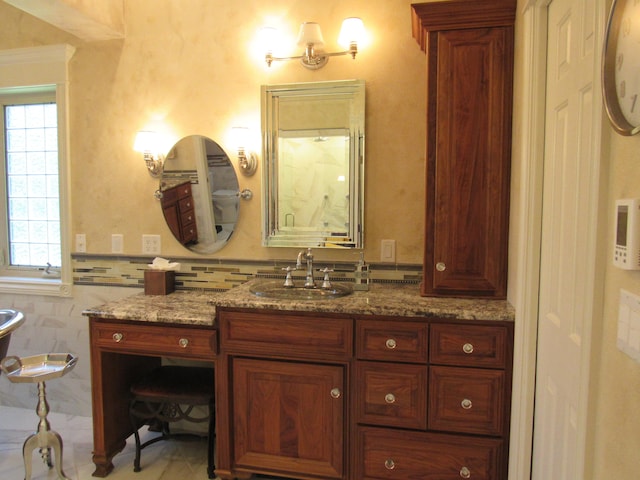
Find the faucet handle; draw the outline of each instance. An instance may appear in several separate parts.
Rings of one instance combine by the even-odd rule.
[[[326,289],[330,289],[332,286],[329,277],[329,273],[333,272],[334,270],[327,267],[323,269],[318,270],[323,273],[324,273],[324,278],[322,283],[321,288]]]
[[[286,287],[290,287],[288,288],[294,287],[294,285],[291,274],[292,270],[293,271],[297,269],[290,266],[285,267],[287,268],[282,268],[282,270],[287,272],[285,280],[283,286]]]

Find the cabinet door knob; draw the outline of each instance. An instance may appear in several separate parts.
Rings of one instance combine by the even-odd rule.
[[[466,398],[462,400],[461,403],[462,408],[466,410],[470,410],[472,407],[472,401],[469,399]]]
[[[331,397],[336,399],[341,397],[341,390],[338,388],[333,388],[330,393]]]
[[[395,467],[395,462],[391,459],[387,459],[384,464],[386,469],[391,470],[393,470]]]
[[[390,338],[386,340],[385,344],[388,349],[395,349],[397,345],[396,339]]]
[[[474,349],[474,348],[473,344],[469,343],[465,343],[463,346],[463,351],[465,354],[469,354],[473,353]]]
[[[395,395],[391,394],[393,393],[389,393],[385,395],[385,402],[389,404],[391,404],[395,403],[396,399]]]
[[[123,339],[123,334],[119,332],[115,332],[112,337],[113,339],[116,343],[120,343]]]
[[[471,477],[471,473],[469,469],[466,467],[462,467],[459,473],[461,478],[468,479]]]
[[[180,347],[185,348],[189,345],[189,340],[186,338],[180,338],[179,342],[178,342]]]
[[[438,272],[442,272],[446,270],[446,264],[443,262],[440,262],[436,263],[436,269]]]

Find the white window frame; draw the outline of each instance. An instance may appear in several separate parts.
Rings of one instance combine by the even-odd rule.
[[[73,280],[71,260],[70,173],[68,113],[68,64],[75,51],[74,47],[65,44],[38,47],[31,47],[8,50],[0,50],[0,92],[18,92],[22,89],[31,89],[35,87],[47,86],[55,88],[55,100],[57,104],[58,126],[58,151],[60,202],[60,225],[62,264],[60,270],[60,279],[42,276],[34,277],[0,266],[0,292],[71,297]],[[8,251],[3,247],[0,263],[8,262]],[[5,221],[4,229],[9,228]]]

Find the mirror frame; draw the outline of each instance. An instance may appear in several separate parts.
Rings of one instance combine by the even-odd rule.
[[[263,147],[262,184],[262,245],[269,247],[356,248],[364,248],[364,178],[365,116],[365,80],[341,80],[335,81],[266,85],[261,86]],[[278,160],[279,104],[281,99],[285,98],[289,100],[296,97],[313,96],[324,96],[328,99],[348,97],[350,102],[349,137],[349,224],[346,237],[336,237],[330,232],[322,230],[306,230],[300,233],[289,230],[283,231],[279,222],[278,207]]]

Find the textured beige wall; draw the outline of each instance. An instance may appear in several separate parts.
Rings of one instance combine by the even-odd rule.
[[[608,254],[605,278],[605,301],[603,318],[599,320],[593,333],[594,351],[592,362],[593,393],[592,398],[594,415],[592,424],[593,432],[592,458],[593,462],[593,480],[636,478],[640,464],[640,411],[639,403],[640,387],[640,365],[618,349],[616,343],[619,294],[621,288],[640,296],[640,272],[626,271],[613,267]],[[613,252],[613,212],[616,200],[620,198],[640,198],[640,136],[623,137],[616,134],[605,124],[606,136],[610,142],[603,159],[605,171],[609,174],[607,252]]]
[[[265,84],[360,78],[366,81],[366,183],[365,258],[377,262],[381,239],[396,239],[398,263],[422,263],[423,231],[425,99],[425,57],[412,37],[410,1],[328,0],[307,2],[242,0],[232,2],[204,0],[140,0],[125,2],[126,39],[85,43],[0,1],[3,28],[0,32],[0,48],[67,42],[78,47],[70,65],[72,197],[73,233],[86,233],[88,253],[111,253],[111,233],[124,234],[124,254],[141,254],[141,234],[161,234],[163,256],[191,256],[172,236],[165,224],[158,202],[152,195],[159,183],[148,174],[139,155],[131,149],[136,131],[151,127],[166,134],[168,146],[183,136],[199,133],[218,141],[236,163],[230,143],[230,127],[243,124],[251,129],[257,151],[260,147],[260,85]],[[294,43],[300,22],[314,20],[322,25],[328,50],[338,50],[336,40],[343,17],[362,16],[370,41],[354,61],[347,57],[332,58],[324,69],[312,72],[293,62],[277,63],[269,70],[254,49],[258,30],[267,23],[284,28]],[[240,177],[240,188],[251,188],[255,199],[242,203],[238,227],[231,244],[213,255],[217,258],[294,258],[296,251],[260,247],[261,206],[261,170],[253,177]],[[353,252],[317,252],[318,258],[357,259]]]

